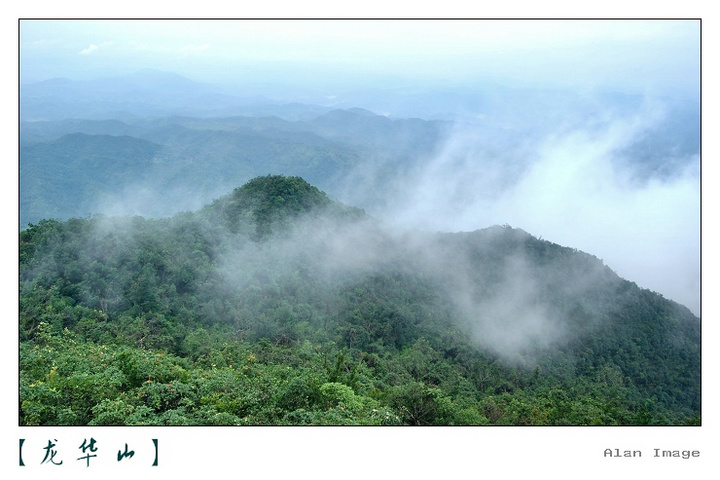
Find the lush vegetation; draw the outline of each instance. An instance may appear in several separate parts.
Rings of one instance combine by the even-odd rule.
[[[591,255],[545,241],[507,226],[466,233],[434,235],[392,231],[354,208],[341,205],[298,177],[261,176],[197,211],[167,218],[113,217],[41,221],[20,232],[20,403],[19,422],[23,425],[603,425],[698,424],[700,420],[700,322],[687,309],[619,277]]]

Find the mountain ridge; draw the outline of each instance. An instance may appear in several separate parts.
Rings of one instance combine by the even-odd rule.
[[[222,424],[383,424],[372,412],[388,411],[384,421],[400,424],[674,424],[700,422],[700,320],[685,308],[620,277],[595,256],[540,239],[505,224],[471,232],[431,233],[392,229],[359,210],[340,204],[299,177],[271,175],[256,178],[199,210],[160,219],[100,216],[64,221],[44,220],[20,233],[21,424],[70,424],[139,422],[208,424],[207,407]],[[106,385],[109,404],[92,393],[83,400],[68,397],[65,418],[38,386],[44,381],[65,398],[78,378],[69,383],[46,376],[48,361],[69,373],[71,349],[102,349],[117,357],[116,381],[93,376],[97,385]],[[177,393],[146,402],[141,390],[148,381],[170,384]],[[148,355],[166,358],[165,373],[147,371],[148,365],[136,363]],[[200,376],[221,374],[228,378],[226,387],[201,386]],[[139,416],[101,416],[110,409],[123,408]],[[243,371],[256,371],[267,380],[253,385]],[[239,403],[230,406],[220,388],[230,388]],[[349,411],[341,418],[324,412],[342,406]],[[253,405],[253,394],[267,400]]]
[[[442,135],[440,123],[417,120],[390,120],[378,115],[370,117],[356,112],[345,112],[354,122],[337,124],[311,121],[290,121],[275,117],[258,117],[238,116],[205,118],[178,116],[129,120],[70,120],[46,122],[20,122],[20,164],[46,162],[49,168],[21,171],[21,181],[25,187],[21,191],[20,229],[41,219],[43,212],[52,212],[51,216],[62,220],[75,216],[99,213],[115,213],[125,205],[135,207],[129,210],[148,216],[168,215],[180,211],[196,208],[228,190],[268,171],[301,176],[338,196],[344,190],[349,175],[371,162],[382,162],[385,169],[398,167],[430,154]],[[58,138],[73,134],[127,136],[161,146],[150,159],[144,153],[138,157],[146,160],[137,171],[118,172],[120,181],[98,182],[83,169],[68,170],[67,175],[75,175],[73,187],[58,183],[61,178],[49,174],[59,156],[74,154],[77,158],[66,166],[81,165],[110,147],[98,142],[98,153],[82,149],[76,152],[67,150]],[[63,193],[69,190],[75,193],[82,191],[83,202],[67,200]],[[124,159],[118,150],[113,161],[116,165],[134,158]],[[97,136],[96,140],[105,139],[107,144],[118,142],[115,138]],[[355,129],[357,122],[363,126],[365,134]],[[35,158],[38,151],[44,151],[45,158]],[[389,128],[382,127],[377,121],[388,122]],[[398,138],[413,140],[407,145]],[[143,205],[138,200],[146,199]]]

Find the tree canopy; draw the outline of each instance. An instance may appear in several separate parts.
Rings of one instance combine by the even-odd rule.
[[[685,308],[620,277],[592,255],[536,238],[522,230],[499,226],[473,232],[445,234],[393,231],[357,209],[340,204],[299,177],[265,176],[254,179],[199,210],[161,219],[101,216],[63,221],[45,219],[20,232],[20,379],[20,425],[592,425],[697,424],[700,420],[700,321]]]

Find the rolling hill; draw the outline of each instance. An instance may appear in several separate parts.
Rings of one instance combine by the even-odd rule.
[[[298,176],[261,176],[196,210],[156,219],[133,216],[95,216],[87,219],[43,220],[20,232],[20,424],[63,425],[230,425],[593,425],[700,424],[700,320],[684,307],[619,276],[593,255],[537,238],[527,232],[505,225],[470,232],[430,233],[393,229],[358,209],[340,203]]]

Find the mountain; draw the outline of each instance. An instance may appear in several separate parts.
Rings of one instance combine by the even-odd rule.
[[[595,256],[550,242],[506,225],[462,233],[428,233],[395,229],[350,206],[342,204],[298,176],[259,176],[199,209],[164,218],[94,216],[86,219],[43,220],[20,233],[20,423],[50,425],[154,424],[159,425],[358,425],[583,425],[698,424],[700,420],[700,320],[686,308],[620,277]]]
[[[610,162],[607,173],[613,188],[646,190],[699,174],[700,128],[700,100],[661,98],[605,92],[569,92],[565,90],[526,89],[485,83],[459,88],[420,89],[414,88],[359,91],[312,103],[330,93],[319,91],[308,97],[267,98],[255,94],[252,85],[240,83],[232,91],[190,80],[171,73],[147,70],[132,75],[83,81],[56,79],[20,86],[20,144],[21,190],[20,229],[49,216],[62,220],[99,213],[161,217],[198,208],[256,176],[270,173],[302,177],[337,198],[380,216],[410,218],[422,198],[432,206],[456,210],[458,205],[489,205],[512,194],[550,158],[562,154],[564,146],[577,153],[576,161]],[[40,168],[23,168],[28,161],[51,168],[64,147],[59,138],[75,134],[137,138],[161,146],[144,164],[116,162],[128,171],[117,172],[121,181],[97,181],[80,169],[57,179]],[[457,191],[458,201],[449,206],[428,196],[425,181]],[[576,141],[609,151],[595,160],[594,153],[565,144]],[[471,217],[473,212],[459,211],[452,219]],[[474,219],[474,227],[507,219],[494,219],[489,222]],[[76,202],[74,191],[84,192],[83,203]],[[571,164],[569,159],[557,159],[558,168]],[[80,160],[67,163],[68,168],[85,164]]]
[[[199,208],[237,185],[268,172],[300,176],[330,192],[337,197],[354,182],[352,172],[375,163],[382,165],[381,171],[388,174],[403,165],[410,165],[431,154],[442,138],[445,124],[414,119],[391,119],[365,111],[333,111],[309,120],[288,121],[277,117],[232,116],[207,118],[180,116],[118,120],[92,120],[70,119],[50,121],[23,121],[20,125],[20,228],[46,218],[66,219],[94,214],[137,214],[156,217]]]
[[[97,211],[98,206],[114,191],[119,191],[146,175],[151,169],[153,161],[162,147],[152,142],[128,136],[100,135],[89,135],[81,133],[71,133],[49,142],[21,144],[19,172],[20,202],[20,217],[21,225],[46,217],[67,218],[71,215],[84,216]]]

